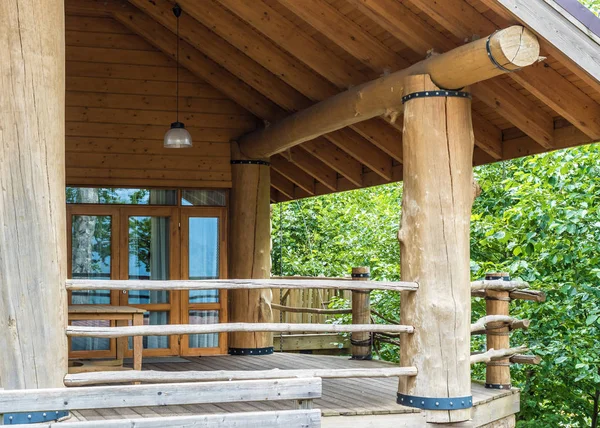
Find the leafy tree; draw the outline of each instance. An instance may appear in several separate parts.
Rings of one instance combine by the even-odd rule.
[[[600,394],[600,304],[600,145],[590,145],[542,155],[479,167],[475,174],[483,190],[473,207],[471,235],[472,279],[480,278],[488,271],[506,271],[547,292],[548,300],[544,303],[514,301],[511,305],[511,315],[533,321],[528,332],[516,331],[511,338],[513,344],[527,343],[542,359],[540,366],[515,366],[512,370],[514,384],[522,389],[522,409],[519,415],[519,427],[598,427],[598,398]],[[396,240],[400,210],[401,186],[394,184],[276,205],[273,209],[274,274],[339,276],[348,274],[352,266],[371,265],[373,279],[399,279],[399,247]],[[373,293],[374,309],[388,320],[397,321],[399,317],[399,298],[397,293]],[[397,360],[397,345],[381,344],[380,357],[392,361]],[[473,299],[473,320],[484,315],[485,305],[481,299]],[[473,350],[481,350],[484,345],[482,336],[473,340]],[[472,371],[475,378],[482,378],[485,368],[481,364]],[[349,303],[337,300],[332,305],[343,306]],[[376,316],[375,322],[387,322]]]
[[[597,15],[600,15],[600,0],[578,0],[587,7],[594,13]]]

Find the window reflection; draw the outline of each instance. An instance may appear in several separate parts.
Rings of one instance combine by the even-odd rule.
[[[189,217],[189,272],[188,270],[189,279],[195,280],[208,279],[219,279],[219,223],[218,218],[202,217]],[[190,290],[189,295],[189,303],[219,303],[219,290]]]

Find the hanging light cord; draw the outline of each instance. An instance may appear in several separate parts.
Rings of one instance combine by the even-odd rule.
[[[179,16],[177,16],[176,21],[176,30],[177,34],[176,49],[176,63],[177,61],[176,68],[176,121],[179,122],[179,38],[180,40],[179,31]]]

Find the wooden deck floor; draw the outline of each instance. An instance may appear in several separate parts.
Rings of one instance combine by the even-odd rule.
[[[374,379],[324,379],[322,398],[314,401],[314,407],[321,409],[323,417],[333,417],[337,420],[341,416],[378,415],[395,415],[420,413],[416,410],[396,404],[397,378],[378,378]],[[350,360],[346,357],[283,353],[276,353],[269,356],[235,356],[193,357],[174,360],[180,362],[153,362],[151,358],[144,360],[143,368],[149,370],[177,371],[196,370],[245,370],[274,369],[333,368],[386,367],[389,363],[373,361],[364,361]],[[241,403],[210,405],[196,405],[85,410],[74,413],[72,420],[96,420],[200,414],[270,410],[288,410],[292,408],[291,402],[246,402]],[[485,389],[480,384],[473,384],[472,390],[476,406],[485,403],[515,395],[518,400],[518,391],[502,391]]]

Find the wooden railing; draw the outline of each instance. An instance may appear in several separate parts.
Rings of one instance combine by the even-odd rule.
[[[359,281],[347,279],[270,278],[272,279],[238,280],[148,281],[125,280],[121,281],[69,279],[66,285],[68,290],[95,290],[134,289],[155,290],[250,289],[270,288],[307,289],[352,290],[368,296],[368,292],[374,289],[401,291],[416,291],[419,285],[413,282],[367,281]],[[391,324],[371,324],[367,318],[364,323],[344,324],[322,323],[316,324],[294,323],[228,323],[201,325],[165,325],[112,327],[67,326],[66,335],[73,337],[99,337],[110,338],[136,336],[195,334],[235,332],[336,333],[345,332],[355,334],[369,335],[375,332],[394,334],[410,334],[414,332],[414,326]],[[185,381],[194,381],[212,379],[267,379],[314,376],[329,378],[415,376],[417,371],[415,367],[393,367],[384,369],[379,368],[355,370],[284,370],[244,372],[234,371],[223,372],[219,374],[199,372],[171,372],[167,374],[146,371],[140,372],[124,372],[84,373],[69,375],[65,378],[65,384],[69,386],[121,382],[155,382],[159,379]]]
[[[520,355],[530,350],[526,346],[510,347],[509,342],[509,335],[511,331],[518,329],[527,329],[530,324],[530,320],[519,320],[509,316],[508,305],[510,301],[518,299],[539,302],[545,302],[546,296],[543,291],[530,289],[527,282],[510,280],[507,273],[485,275],[487,279],[471,282],[471,293],[473,297],[482,297],[486,299],[487,315],[471,325],[471,335],[487,334],[487,352],[471,355],[471,364],[483,362],[487,364],[486,371],[487,385],[492,388],[510,388],[510,364],[539,364],[541,357],[532,355]],[[327,316],[346,314],[352,314],[352,324],[365,324],[369,322],[369,313],[363,309],[369,307],[369,294],[364,292],[365,282],[358,291],[352,290],[350,295],[345,298],[351,302],[351,308],[345,309],[332,309],[297,307],[291,307],[280,305],[272,305],[276,309],[286,312],[299,313],[313,313]],[[352,358],[368,358],[365,349],[365,343],[358,343],[353,335]],[[308,277],[276,277],[277,280],[308,280]],[[353,268],[353,273],[359,273],[368,274],[368,268]],[[350,280],[345,278],[317,278],[321,281]],[[356,301],[360,302],[360,310],[356,306]],[[352,287],[357,287],[357,283],[351,283]],[[372,329],[373,334],[378,331]]]
[[[308,323],[228,323],[208,325],[176,325],[113,327],[95,327],[69,326],[66,331],[69,336],[116,337],[147,335],[157,335],[263,331],[270,332],[350,332],[355,339],[357,334],[386,333],[392,335],[411,334],[420,326],[389,324],[372,324],[369,319],[370,311],[365,311],[369,306],[369,292],[375,289],[418,292],[418,283],[411,282],[369,281],[364,275],[353,279],[310,278],[279,278],[248,280],[156,281],[137,281],[67,280],[67,290],[86,289],[90,290],[107,289],[181,290],[202,289],[248,289],[271,288],[348,290],[366,300],[360,303],[361,311],[343,309],[299,308],[276,305],[277,309],[291,312],[309,311],[320,314],[352,313],[354,324]],[[66,375],[65,385],[70,386],[90,385],[104,383],[139,382],[161,383],[168,382],[188,382],[255,379],[259,380],[316,377],[331,378],[418,376],[416,367],[391,367],[368,369],[332,369],[228,371],[214,373],[193,371],[185,372],[157,372],[153,371],[85,373]],[[538,363],[540,358],[530,355],[521,355],[529,350],[524,346],[510,348],[507,339],[503,342],[488,341],[488,350],[484,353],[471,355],[471,363],[488,362],[488,384],[492,387],[507,387],[510,383],[509,363]],[[545,296],[543,292],[529,289],[527,283],[500,278],[471,282],[471,294],[476,297],[487,297],[489,301],[507,302],[511,299],[518,298],[543,302]],[[472,334],[488,334],[488,338],[495,336],[504,338],[514,329],[526,329],[530,324],[528,320],[518,320],[498,311],[497,305],[489,305],[487,316],[470,325]],[[371,343],[354,342],[354,348],[370,348]],[[492,349],[489,343],[506,344]],[[503,299],[492,300],[502,292]],[[499,380],[497,375],[497,371],[504,377]]]
[[[46,412],[50,419],[55,412],[88,409],[93,409],[219,403],[229,403],[255,401],[293,400],[296,410],[235,413],[135,419],[75,422],[66,422],[59,425],[66,428],[121,427],[125,426],[144,428],[188,426],[216,427],[255,426],[272,428],[284,426],[295,428],[320,426],[320,411],[312,408],[312,400],[321,397],[322,389],[321,378],[308,377],[300,379],[289,379],[188,383],[178,383],[147,385],[129,385],[84,387],[73,389],[62,388],[0,391],[0,422],[4,413],[9,425],[17,422],[12,420],[23,414]],[[57,426],[52,422],[35,425],[39,427]]]

